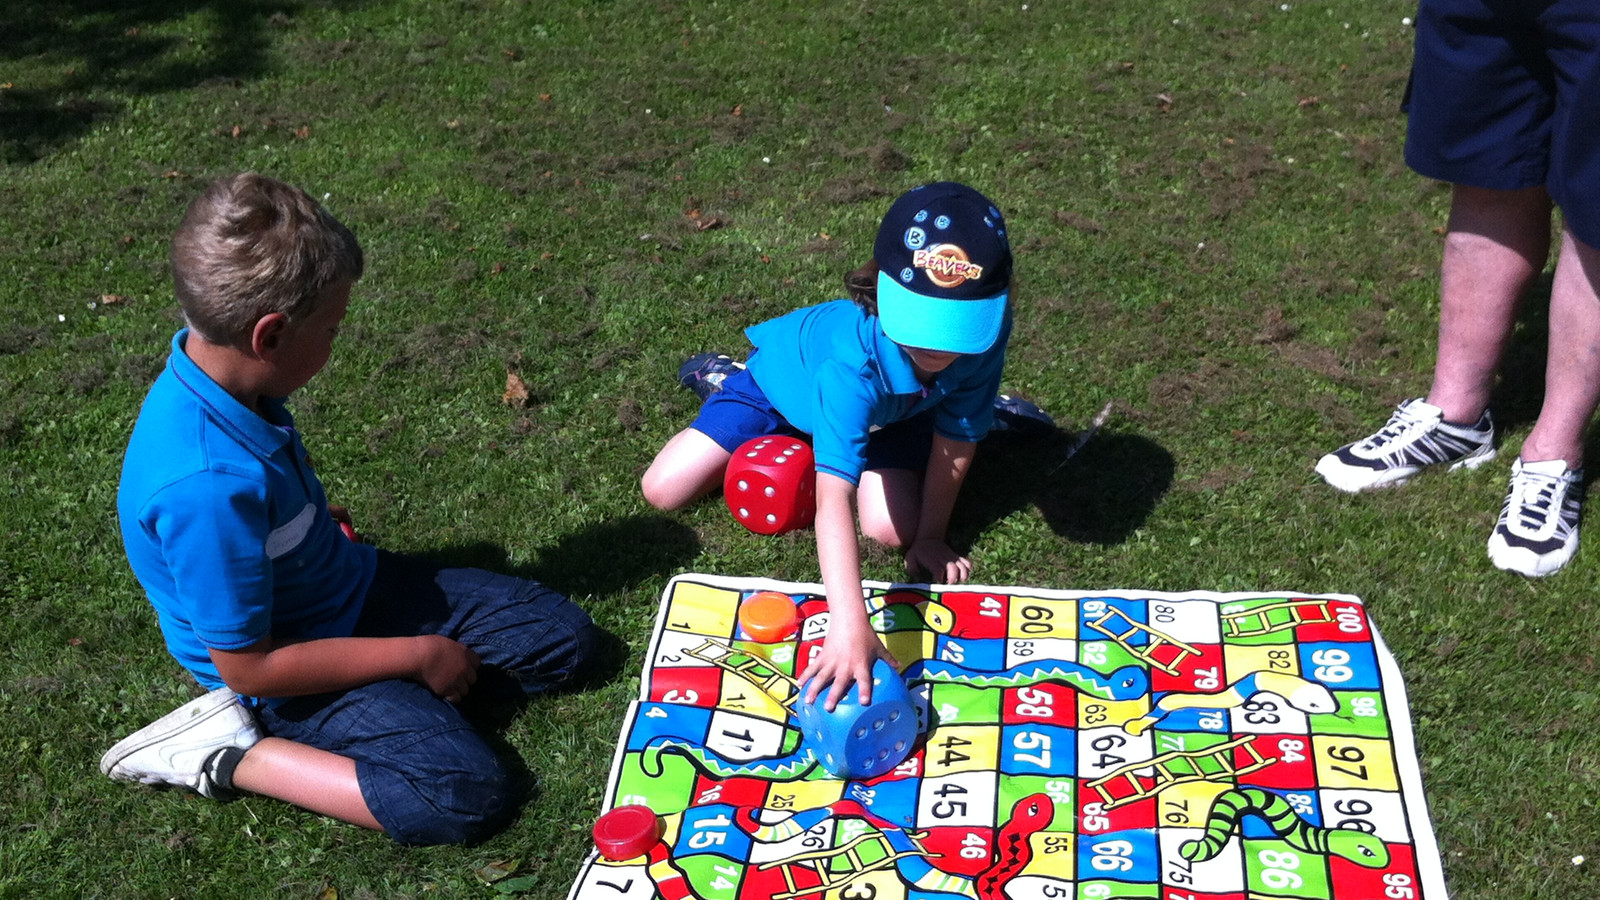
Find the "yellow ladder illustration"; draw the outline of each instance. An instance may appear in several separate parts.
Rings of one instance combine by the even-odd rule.
[[[927,856],[921,841],[927,834],[907,831],[906,835],[915,849],[897,853],[882,833],[859,835],[840,847],[799,854],[785,859],[763,863],[757,866],[759,871],[779,867],[788,889],[772,895],[772,900],[787,900],[810,895],[822,895],[846,884],[863,874],[893,866],[897,859],[909,856]],[[796,884],[792,870],[793,866],[810,863],[807,867],[816,871],[822,880],[821,884],[811,887],[801,887]],[[885,856],[870,863],[864,862],[858,849],[863,843],[874,843]],[[829,860],[843,855],[847,865],[835,873],[828,864],[817,864],[821,860]]]
[[[688,655],[717,667],[743,679],[770,697],[791,713],[799,688],[798,683],[791,677],[773,668],[764,660],[759,657],[738,652],[729,645],[708,639],[698,647],[686,651]],[[735,662],[736,657],[743,657],[743,662]]]
[[[1172,785],[1201,781],[1218,781],[1232,778],[1270,766],[1276,761],[1263,758],[1251,744],[1254,736],[1244,736],[1225,743],[1193,751],[1173,751],[1144,762],[1132,763],[1089,783],[1088,787],[1099,794],[1107,810],[1147,798]],[[1107,786],[1118,782],[1133,790],[1132,794],[1118,799]],[[1242,766],[1234,763],[1232,751],[1242,746],[1252,760]],[[1154,769],[1154,775],[1142,777],[1151,781],[1147,788],[1142,778],[1133,773],[1144,769]]]
[[[1300,599],[1256,608],[1249,611],[1221,615],[1225,637],[1246,637],[1263,635],[1296,627],[1305,624],[1319,624],[1333,621],[1326,600]]]
[[[1131,619],[1121,610],[1114,607],[1086,625],[1105,635],[1140,660],[1171,675],[1179,674],[1178,665],[1190,655],[1199,655],[1201,651],[1191,645]],[[1171,646],[1178,651],[1170,661],[1159,660],[1154,655],[1158,649]],[[1140,633],[1148,635],[1148,643],[1140,647],[1130,643],[1129,638]],[[1124,629],[1119,633],[1106,623],[1118,617],[1123,621],[1115,626]]]

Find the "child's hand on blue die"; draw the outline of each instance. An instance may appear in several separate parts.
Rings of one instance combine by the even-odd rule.
[[[913,578],[925,573],[932,583],[954,584],[967,582],[973,565],[969,558],[957,554],[945,541],[936,539],[918,539],[907,548],[905,555],[906,572]]]
[[[858,695],[863,706],[870,704],[872,695],[872,668],[875,660],[881,658],[898,670],[899,664],[870,628],[855,630],[844,626],[830,630],[821,650],[798,679],[806,688],[804,702],[813,703],[824,688],[829,689],[823,707],[831,713],[853,684],[858,685]]]

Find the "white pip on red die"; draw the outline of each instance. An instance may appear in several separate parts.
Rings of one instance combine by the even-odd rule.
[[[814,521],[816,503],[815,490],[816,478],[813,452],[807,443],[795,437],[771,435],[751,439],[740,446],[729,461],[724,478],[724,497],[730,511],[738,522],[757,534],[774,535],[809,526]]]

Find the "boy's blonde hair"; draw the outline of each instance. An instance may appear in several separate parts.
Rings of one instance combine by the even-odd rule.
[[[364,270],[364,256],[354,234],[301,189],[249,171],[215,180],[189,207],[172,240],[170,254],[177,297],[190,328],[211,343],[230,345],[248,337],[260,317],[280,312],[293,321],[311,313],[322,294],[334,283],[359,280]]]

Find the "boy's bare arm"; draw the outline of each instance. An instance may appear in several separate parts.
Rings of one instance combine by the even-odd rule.
[[[829,632],[822,649],[799,680],[814,679],[806,701],[814,700],[823,687],[829,687],[825,704],[830,709],[848,690],[852,682],[858,684],[862,703],[870,702],[872,681],[871,668],[875,658],[894,660],[872,630],[867,618],[861,580],[854,503],[857,486],[830,473],[817,473],[817,514],[815,523],[819,562],[829,607]]]
[[[976,444],[951,439],[935,433],[923,485],[923,495],[916,536],[906,551],[906,565],[909,573],[927,572],[931,580],[952,583],[966,582],[973,566],[969,559],[953,552],[946,540],[948,526],[955,502],[975,454]]]
[[[475,652],[454,640],[437,634],[411,637],[375,638],[330,638],[278,643],[270,637],[242,650],[209,649],[210,654],[224,682],[237,693],[251,696],[286,697],[342,690],[396,677],[421,683],[446,701],[459,702],[474,683],[480,662]]]

